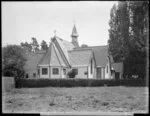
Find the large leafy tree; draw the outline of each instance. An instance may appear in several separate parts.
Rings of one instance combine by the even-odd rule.
[[[46,41],[42,40],[41,45],[41,50],[47,50],[48,49],[48,45],[47,45]]]
[[[110,19],[109,26],[110,24],[109,35],[110,39],[108,40],[109,46],[109,52],[113,57],[115,62],[121,61],[123,58],[123,49],[121,48],[125,47],[123,45],[123,41],[122,43],[123,38],[121,38],[121,21],[119,15],[119,11],[116,5],[114,5],[111,10],[110,15]]]
[[[146,36],[149,34],[149,13],[148,15],[149,9],[149,2],[147,1],[130,1],[129,4],[130,13],[131,13],[130,17],[131,21],[130,20],[131,32],[132,32],[130,36],[132,46],[131,47],[130,51],[130,55],[128,59],[128,60],[131,65],[131,69],[132,73],[134,73],[140,75],[141,77],[145,77],[146,73],[146,60],[147,40],[150,39]]]
[[[85,48],[89,46],[87,44],[83,44],[82,43],[81,48]]]
[[[11,76],[18,77],[20,78],[24,76],[24,71],[23,66],[25,65],[26,59],[25,53],[24,49],[21,48],[21,46],[15,45],[8,45],[5,47],[3,47],[2,52],[2,59],[3,67],[2,65],[3,70],[2,68],[3,74],[5,76]]]
[[[118,6],[116,6],[114,5],[111,10],[110,17],[110,21],[109,26],[110,24],[109,35],[109,42],[108,40],[109,47],[109,51],[110,55],[112,55],[115,61],[115,62],[122,61],[124,65],[124,73],[125,75],[130,77],[132,75],[136,74],[140,76],[141,77],[145,77],[146,69],[146,51],[147,47],[146,44],[148,37],[149,30],[149,26],[147,26],[149,21],[149,13],[148,15],[149,9],[149,2],[147,1],[125,1],[123,2],[118,2]]]
[[[26,52],[31,52],[32,51],[32,47],[30,43],[26,42],[25,43],[21,42],[20,44],[22,48],[23,46],[23,50],[24,48]]]
[[[33,50],[34,52],[39,50],[39,45],[37,39],[34,37],[32,37],[31,40],[32,40],[31,44],[32,48],[32,52]]]

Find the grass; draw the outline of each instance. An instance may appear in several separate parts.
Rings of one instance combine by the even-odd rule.
[[[10,112],[8,113],[17,112],[22,112],[20,113],[29,112],[55,112],[53,111],[60,112],[81,112],[85,111],[92,112],[99,111],[108,112],[135,112],[137,111],[148,112],[148,88],[146,87],[127,87],[119,86],[117,87],[87,87],[61,88],[48,87],[46,88],[27,88],[15,89],[4,91],[3,90],[2,97],[3,101],[2,108],[3,112]]]

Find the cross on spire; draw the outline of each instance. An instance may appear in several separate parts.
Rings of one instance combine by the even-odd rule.
[[[56,30],[54,30],[54,33],[56,37]]]
[[[76,22],[74,19],[73,23],[74,21],[74,26]]]

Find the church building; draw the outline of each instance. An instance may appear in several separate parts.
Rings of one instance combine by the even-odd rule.
[[[77,73],[75,77],[76,78],[84,78],[91,79],[89,78],[109,79],[117,79],[122,78],[123,70],[122,66],[123,67],[122,63],[114,63],[112,58],[108,53],[108,46],[93,46],[85,47],[83,48],[79,46],[78,40],[78,36],[79,36],[77,32],[76,26],[74,25],[71,36],[72,40],[71,42],[65,40],[55,35],[51,40],[50,46],[46,52],[42,52],[30,53],[28,55],[28,60],[24,67],[26,73],[26,77],[29,78],[68,78],[68,75],[67,75],[69,71],[73,70]]]

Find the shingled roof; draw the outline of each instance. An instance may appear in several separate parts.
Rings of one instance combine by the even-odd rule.
[[[83,49],[79,49],[81,50],[75,50],[69,51],[69,60],[71,65],[74,66],[82,66],[85,65],[83,66],[87,65],[85,66],[89,65],[90,59],[92,56],[92,50],[84,49],[86,50]]]
[[[108,46],[106,45],[105,46],[90,46],[85,48],[81,48],[82,47],[74,49],[74,45],[71,42],[69,42],[58,37],[55,37],[58,43],[58,42],[68,62],[69,62],[69,64],[71,64],[71,65],[77,65],[77,64],[80,64],[80,59],[81,57],[80,57],[82,52],[83,52],[82,59],[84,57],[85,58],[86,56],[84,56],[84,52],[86,53],[85,51],[83,52],[83,50],[87,49],[86,50],[92,50],[94,52],[95,60],[96,61],[96,66],[101,66],[101,67],[105,67],[107,62],[107,57],[108,57]],[[83,61],[84,64],[87,64]],[[68,52],[69,51],[69,53]],[[75,55],[75,54],[77,54]],[[82,51],[82,52],[81,52]],[[88,58],[87,59],[88,59]],[[78,60],[77,59],[78,59]],[[79,62],[79,63],[78,62]],[[82,64],[82,63],[81,64]]]
[[[37,66],[38,63],[43,56],[45,54],[41,53],[37,53],[39,54],[31,52],[29,54],[28,52],[27,59],[28,59],[26,63],[25,62],[24,70],[29,73],[36,72]]]
[[[76,48],[79,49],[89,49],[93,50],[95,58],[96,63],[96,67],[97,66],[105,67],[107,62],[108,52],[108,46],[88,46],[90,47],[80,48]]]
[[[62,39],[56,36],[55,38],[58,43],[60,47],[63,52],[63,53],[65,56],[65,57],[69,63],[69,58],[68,51],[73,50],[74,46],[72,43]]]
[[[40,61],[38,65],[42,65],[57,66],[65,66],[65,65],[64,61],[63,61],[61,56],[54,43],[52,42],[51,41],[50,47],[49,47],[47,52],[46,53]]]

